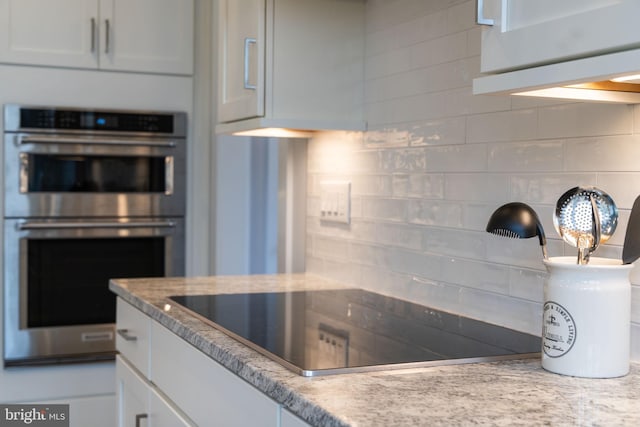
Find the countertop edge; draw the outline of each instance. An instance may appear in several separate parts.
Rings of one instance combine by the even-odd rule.
[[[136,296],[131,292],[110,280],[109,289],[124,300],[148,316],[233,373],[244,380],[300,418],[314,425],[321,425],[329,427],[349,427],[351,424],[345,422],[318,405],[304,398],[292,388],[264,374],[262,369],[253,366],[247,361],[242,360],[242,357],[223,348],[195,331],[189,331],[187,327],[155,306]],[[244,347],[262,359],[261,363],[273,364],[276,369],[284,369],[266,357],[238,342],[212,327],[208,327],[220,334],[220,339],[232,341],[232,344],[236,344]]]

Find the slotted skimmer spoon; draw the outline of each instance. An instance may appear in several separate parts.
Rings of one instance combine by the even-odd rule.
[[[538,236],[544,259],[548,259],[546,247],[546,237],[541,223],[537,214],[531,207],[524,203],[518,202],[512,202],[504,205],[495,210],[491,216],[486,227],[486,231],[493,234],[505,237],[516,238],[529,238]]]
[[[566,243],[578,248],[577,264],[587,264],[590,256],[600,244],[605,243],[611,236],[617,227],[618,211],[614,202],[607,193],[594,187],[574,187],[563,194],[557,202],[553,219],[554,226],[556,230]]]

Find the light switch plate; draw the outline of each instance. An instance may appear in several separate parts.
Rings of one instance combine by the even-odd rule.
[[[322,221],[350,224],[350,191],[351,183],[348,181],[326,181],[320,183],[320,218]]]

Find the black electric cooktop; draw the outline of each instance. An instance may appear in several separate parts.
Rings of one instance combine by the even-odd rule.
[[[539,356],[541,345],[540,337],[460,316],[413,303],[359,289],[339,289],[285,292],[174,296],[169,298],[213,326],[297,373],[307,376],[461,363]]]

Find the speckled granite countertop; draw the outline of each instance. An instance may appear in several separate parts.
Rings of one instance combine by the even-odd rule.
[[[625,377],[616,379],[587,379],[562,376],[544,371],[537,359],[446,366],[306,378],[296,374],[200,321],[179,307],[167,308],[167,296],[212,293],[263,292],[267,291],[340,288],[345,286],[310,275],[240,276],[195,278],[139,279],[113,279],[109,288],[119,296],[144,312],[312,425],[323,426],[454,426],[479,425],[640,426],[640,364],[632,364],[631,373]]]

